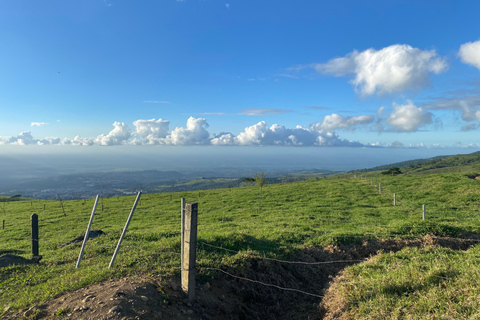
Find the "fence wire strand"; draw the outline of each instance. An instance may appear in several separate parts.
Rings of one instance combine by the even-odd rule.
[[[227,275],[234,278],[254,283],[261,285],[275,288],[280,290],[300,293],[306,295],[312,296],[318,298],[323,298],[324,296],[319,295],[307,292],[302,290],[282,287],[272,284],[265,283],[260,281],[247,278],[234,275],[224,270],[217,268],[205,267],[200,268],[204,270],[209,270],[218,271]]]

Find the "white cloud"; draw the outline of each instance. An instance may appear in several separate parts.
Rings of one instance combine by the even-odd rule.
[[[247,109],[243,110],[240,114],[254,116],[273,115],[275,115],[293,112],[292,110],[277,109],[269,108],[250,108],[252,109]]]
[[[103,134],[99,135],[95,140],[97,144],[106,146],[126,144],[127,140],[131,137],[131,131],[129,127],[125,123],[121,122],[113,122],[114,129],[107,134],[108,135]]]
[[[209,144],[209,132],[204,128],[208,128],[208,124],[204,118],[198,118],[190,117],[187,121],[186,128],[178,127],[174,130],[165,139],[166,144],[180,145],[200,145]]]
[[[355,50],[344,57],[334,59],[322,64],[315,64],[311,65],[317,72],[337,76],[351,76],[353,79],[349,82],[354,85],[356,91],[364,95],[391,93],[412,89],[417,89],[423,87],[427,82],[429,73],[439,74],[447,69],[447,64],[445,60],[437,55],[434,50],[423,50],[406,45],[395,44],[380,50],[370,49],[360,52]]]
[[[408,132],[412,132],[417,131],[421,127],[428,124],[432,123],[432,116],[433,116],[430,112],[426,112],[423,108],[413,105],[412,101],[407,101],[407,104],[401,105],[393,103],[393,111],[386,120],[387,123],[394,128],[395,131]]]
[[[40,127],[43,126],[47,125],[47,123],[41,122],[31,122],[31,127],[38,126]]]
[[[311,125],[312,129],[320,131],[320,130],[325,131],[333,131],[337,129],[354,129],[356,126],[361,125],[369,124],[374,121],[374,117],[369,115],[353,116],[345,117],[339,114],[333,113],[333,114],[325,116],[323,120],[319,122],[314,123]]]
[[[24,131],[19,134],[19,135],[15,137],[11,137],[8,142],[11,144],[16,145],[24,145],[37,144],[38,140],[34,139],[30,131]]]
[[[164,144],[163,139],[167,137],[168,134],[170,121],[161,119],[155,120],[157,119],[152,119],[148,120],[137,120],[133,122],[133,123],[136,128],[135,133],[146,139],[146,144]],[[141,143],[138,139],[133,144]]]
[[[72,140],[65,139],[63,142],[63,144],[70,144],[80,146],[91,146],[95,144],[95,142],[93,139],[89,138],[82,138],[82,137],[78,135]]]
[[[84,146],[99,145],[103,146],[122,145],[145,145],[149,144],[170,145],[262,145],[297,146],[364,146],[363,144],[339,138],[333,130],[329,131],[319,128],[315,130],[300,126],[293,128],[287,128],[283,125],[275,124],[268,126],[264,120],[248,127],[236,136],[228,132],[224,132],[211,137],[207,130],[208,126],[206,119],[190,117],[187,121],[186,127],[178,127],[169,133],[169,121],[161,119],[139,120],[134,121],[135,128],[134,133],[124,122],[113,122],[114,129],[106,134],[102,134],[94,138],[83,138],[78,135],[71,139],[49,138],[35,139],[30,131],[21,132],[18,136],[0,140],[0,144],[27,145],[45,145],[50,144]]]
[[[333,132],[320,131],[310,130],[302,126],[298,126],[293,129],[289,129],[283,126],[276,124],[268,127],[265,121],[261,121],[261,122],[246,128],[244,132],[233,138],[233,142],[230,136],[229,139],[230,144],[241,145],[278,145],[311,146],[315,145],[320,146],[363,146],[360,143],[339,139],[337,134]],[[218,139],[226,138],[223,136]]]
[[[230,4],[228,3],[226,3],[225,6],[228,10],[230,8]]]
[[[480,40],[473,42],[468,42],[464,44],[462,44],[458,53],[458,55],[463,63],[472,65],[473,66],[480,70]]]
[[[226,133],[221,133],[213,137],[210,142],[213,145],[235,145],[235,137],[232,133],[224,132]]]
[[[18,136],[14,137],[12,137],[4,143],[6,143],[14,145],[42,145],[57,144],[61,144],[61,139],[59,138],[48,137],[43,139],[35,139],[30,131],[22,131]]]

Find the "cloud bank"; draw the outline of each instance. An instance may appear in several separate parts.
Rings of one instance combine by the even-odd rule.
[[[42,139],[35,139],[29,130],[22,132],[17,136],[6,139],[0,139],[0,144],[25,145],[44,145],[48,144],[89,146],[96,145],[103,146],[126,145],[176,145],[180,146],[203,145],[230,146],[243,146],[252,145],[265,146],[269,145],[290,146],[352,146],[356,147],[365,146],[358,142],[341,139],[334,129],[341,129],[368,123],[374,121],[370,116],[344,117],[334,114],[329,117],[337,120],[333,125],[331,121],[322,121],[330,125],[314,124],[309,128],[298,126],[292,129],[278,124],[268,126],[265,121],[261,121],[254,125],[248,127],[237,135],[227,132],[212,135],[207,131],[208,125],[206,119],[192,117],[188,119],[185,127],[180,127],[170,130],[170,121],[162,119],[139,120],[133,121],[134,131],[124,122],[114,122],[112,130],[106,134],[102,134],[94,138],[84,138],[78,135],[73,139],[48,138]]]
[[[397,44],[384,48],[380,50],[370,49],[360,52],[355,50],[343,57],[332,59],[324,63],[310,65],[319,73],[336,76],[348,76],[352,78],[350,82],[354,87],[356,92],[365,95],[392,93],[413,89],[418,89],[423,87],[428,84],[428,78],[430,73],[438,74],[447,70],[447,64],[444,58],[438,56],[435,50],[423,50],[406,45]]]

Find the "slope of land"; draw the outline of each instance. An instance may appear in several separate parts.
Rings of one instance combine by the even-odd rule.
[[[39,264],[17,265],[0,269],[0,311],[4,319],[30,318],[115,319],[160,317],[168,319],[186,318],[199,319],[320,319],[324,317],[369,318],[369,313],[378,318],[395,311],[400,318],[466,318],[474,316],[475,301],[479,301],[475,281],[470,288],[457,280],[460,276],[466,279],[478,278],[473,262],[477,257],[480,228],[480,182],[471,178],[476,172],[386,176],[374,172],[366,178],[348,176],[263,186],[259,209],[259,188],[255,186],[188,192],[142,195],[113,268],[107,267],[133,202],[133,197],[101,198],[93,224],[94,228],[102,230],[107,234],[88,241],[81,267],[75,268],[81,243],[66,244],[84,233],[93,204],[93,199],[66,201],[14,199],[0,203],[5,229],[0,229],[0,254],[13,254],[30,259],[30,215],[37,212],[40,222],[40,253],[44,257]],[[197,269],[197,301],[189,306],[179,288],[180,198],[199,203]],[[382,279],[400,270],[403,262],[416,261],[396,283],[394,276],[381,287]],[[461,299],[451,300],[451,294],[439,295],[435,301],[433,287],[445,288],[444,292],[462,292]],[[424,293],[428,298],[423,305],[413,305]],[[392,310],[390,301],[400,300],[404,300]],[[464,261],[472,261],[469,268],[459,266]],[[354,282],[360,278],[364,280],[363,286]],[[422,214],[423,204],[426,208],[425,221]],[[414,306],[411,311],[401,305]],[[352,295],[353,286],[360,289]]]

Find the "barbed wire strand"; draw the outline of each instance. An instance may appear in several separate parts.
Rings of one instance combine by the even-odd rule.
[[[290,288],[286,288],[271,284],[266,283],[256,280],[250,279],[243,277],[237,276],[218,268],[204,267],[200,268],[206,270],[212,270],[221,272],[231,277],[246,281],[251,282],[265,286],[272,287],[273,287],[280,290],[289,291],[295,292],[311,296],[319,298],[323,298],[323,296],[307,292],[297,289]]]

